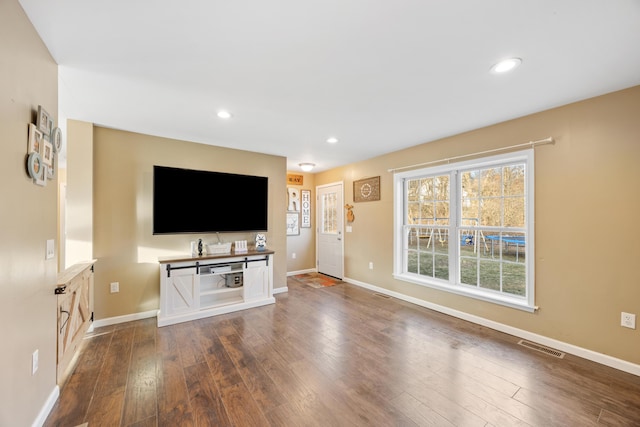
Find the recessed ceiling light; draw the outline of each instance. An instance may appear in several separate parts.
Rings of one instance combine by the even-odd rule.
[[[233,116],[227,111],[222,110],[217,113],[217,116],[222,119],[229,119]]]
[[[334,144],[338,142],[338,139],[334,137],[331,137],[327,139],[327,142],[331,144]]]
[[[300,163],[299,165],[302,170],[306,172],[308,172],[312,170],[315,166],[315,164],[313,163]]]
[[[511,71],[517,67],[522,63],[522,59],[518,58],[510,58],[501,61],[494,65],[490,70],[494,73],[505,73]]]

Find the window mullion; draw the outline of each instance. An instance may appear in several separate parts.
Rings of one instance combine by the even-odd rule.
[[[450,197],[449,204],[450,204],[449,243],[449,282],[454,285],[459,283],[460,269],[460,258],[459,230],[461,214],[460,209],[461,204],[460,197],[461,193],[459,179],[460,174],[456,170],[450,171],[450,189],[449,193]]]

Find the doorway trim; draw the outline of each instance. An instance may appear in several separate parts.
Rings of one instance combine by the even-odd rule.
[[[321,213],[320,194],[320,190],[327,187],[338,186],[342,202],[342,205],[344,204],[344,181],[339,181],[316,186],[315,190],[316,198],[316,231],[315,236],[316,245],[315,270],[319,273],[320,245],[320,229],[322,217]],[[341,244],[340,249],[341,253],[340,260],[340,279],[344,279],[344,207],[345,206],[339,206],[338,213],[340,220],[340,238]]]

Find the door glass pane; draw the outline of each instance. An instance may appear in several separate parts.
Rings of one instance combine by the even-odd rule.
[[[322,232],[326,234],[337,234],[338,230],[338,222],[337,197],[336,193],[329,193],[323,194],[321,199],[322,205]]]

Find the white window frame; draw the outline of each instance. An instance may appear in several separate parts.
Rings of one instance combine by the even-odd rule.
[[[531,312],[535,311],[535,284],[534,275],[535,269],[534,214],[535,210],[534,205],[535,194],[534,187],[534,151],[530,149],[511,153],[492,156],[466,161],[395,173],[394,178],[394,270],[393,275],[396,279],[514,308]],[[460,284],[459,274],[460,252],[460,245],[449,245],[450,267],[448,281],[406,272],[404,252],[406,248],[405,223],[407,216],[405,212],[405,180],[427,176],[450,174],[450,230],[456,230],[457,225],[461,223],[459,206],[460,200],[460,183],[458,171],[476,168],[485,168],[508,165],[510,163],[525,163],[525,218],[526,254],[525,261],[526,275],[525,296],[518,296]],[[450,236],[455,235],[458,240],[457,233],[453,232]]]

